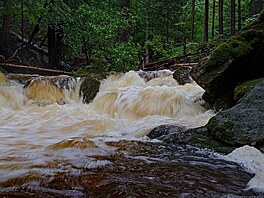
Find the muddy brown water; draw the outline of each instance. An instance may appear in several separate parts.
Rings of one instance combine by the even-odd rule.
[[[200,104],[203,91],[195,82],[180,87],[171,75],[161,76],[146,82],[135,72],[129,72],[121,76],[111,76],[102,82],[99,92],[94,100],[89,104],[82,103],[79,94],[80,83],[73,79],[67,80],[69,88],[63,89],[51,79],[42,77],[32,81],[25,89],[21,83],[5,80],[0,86],[0,197],[111,197],[250,197],[257,196],[253,192],[245,190],[252,175],[246,172],[237,164],[222,160],[213,151],[203,150],[190,146],[168,145],[154,140],[150,140],[145,136],[155,127],[164,124],[171,124],[189,128],[203,126],[216,113],[204,109]]]

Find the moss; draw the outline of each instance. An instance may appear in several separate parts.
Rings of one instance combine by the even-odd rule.
[[[210,67],[220,66],[227,61],[230,57],[231,49],[228,43],[223,43],[217,47],[211,56],[206,65],[209,67],[212,66]]]
[[[215,140],[211,136],[207,135],[199,134],[195,134],[192,140],[195,145],[202,148],[208,148],[216,151],[217,152],[224,153],[226,154],[231,152],[231,151],[235,149],[235,147],[230,146]]]
[[[251,81],[246,81],[242,83],[235,87],[234,94],[234,99],[236,102],[249,92],[255,85],[263,80],[264,80],[264,78],[257,78],[259,79],[249,80]]]
[[[241,40],[236,39],[232,39],[229,45],[231,49],[231,56],[234,58],[239,58],[244,56],[250,53],[253,49],[251,46],[251,44],[241,39]]]
[[[84,77],[88,75],[88,72],[87,71],[83,69],[80,69],[75,72],[73,74],[74,77]]]

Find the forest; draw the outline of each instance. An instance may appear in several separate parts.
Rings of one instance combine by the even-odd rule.
[[[233,0],[229,1],[219,0],[183,0],[179,1],[167,0],[106,0],[102,1],[88,0],[2,0],[0,4],[1,13],[0,40],[0,54],[4,62],[70,71],[127,71],[132,69],[136,70],[149,63],[187,54],[200,52],[205,50],[209,51],[226,39],[235,34],[252,21],[263,8],[263,0]]]

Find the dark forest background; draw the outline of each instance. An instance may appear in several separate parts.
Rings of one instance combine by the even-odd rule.
[[[132,69],[139,69],[142,65],[157,61],[213,48],[222,41],[235,34],[252,21],[263,8],[263,0],[183,0],[179,1],[171,0],[106,0],[102,1],[90,0],[1,0],[0,5],[1,14],[0,39],[0,53],[6,62],[13,62],[21,64],[64,70],[74,70],[126,71]]]

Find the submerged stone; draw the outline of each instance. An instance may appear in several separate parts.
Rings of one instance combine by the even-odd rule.
[[[51,79],[46,79],[42,77],[40,77],[30,81],[24,86],[25,94],[28,99],[32,100],[38,104],[42,105],[55,103],[59,103],[64,99],[64,95],[63,90],[58,87]]]

